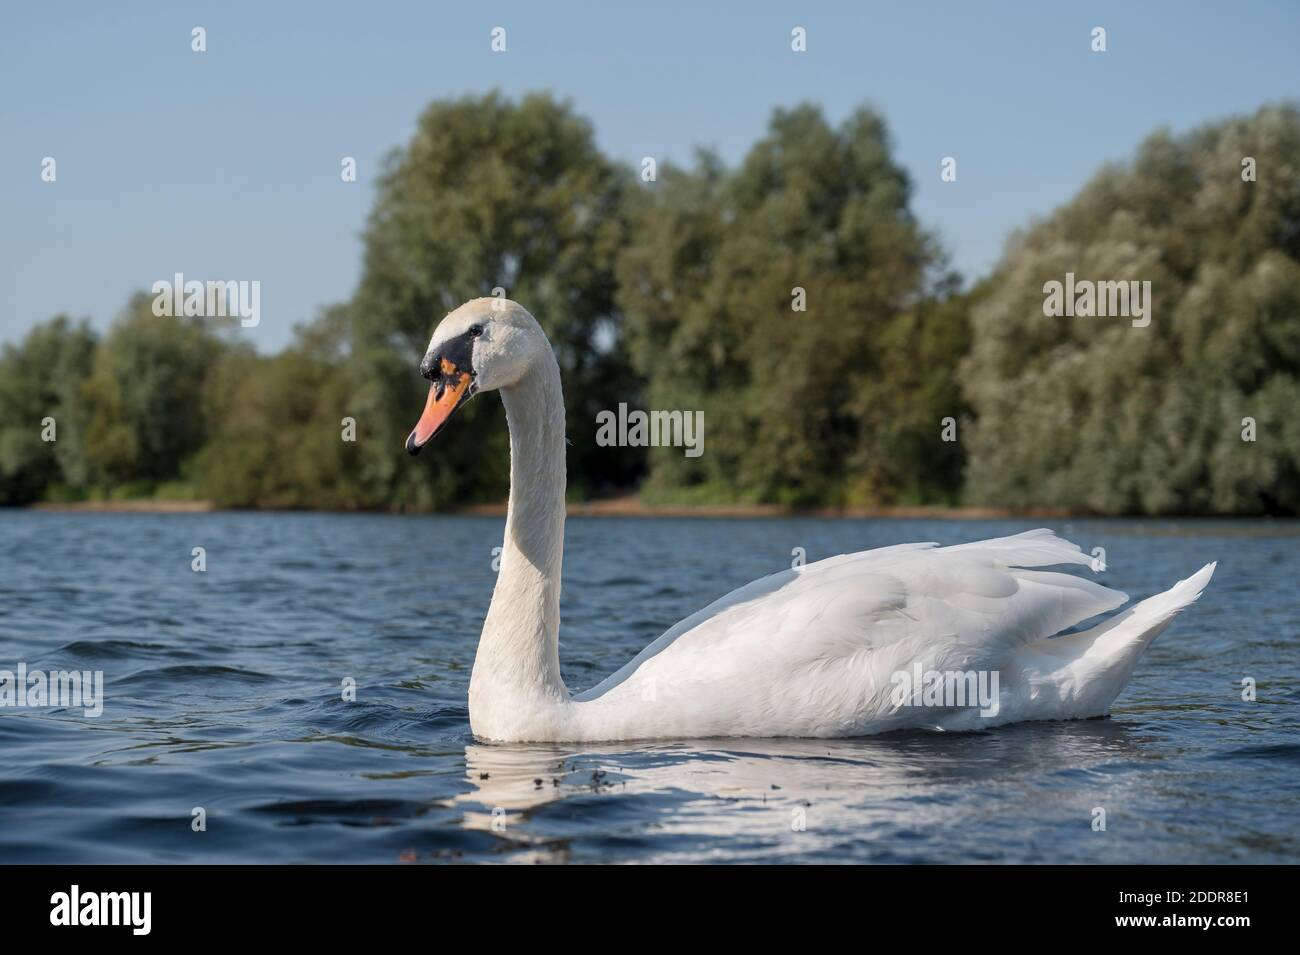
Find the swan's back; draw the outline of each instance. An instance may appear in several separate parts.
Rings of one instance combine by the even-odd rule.
[[[765,577],[731,593],[673,627],[612,676],[575,699],[554,738],[597,739],[681,736],[852,736],[910,727],[974,729],[1017,720],[1101,715],[1123,687],[1142,648],[1176,612],[1199,595],[1213,567],[1165,595],[1140,604],[1101,628],[1052,641],[1054,635],[1126,603],[1126,595],[1071,574],[1034,569],[1054,565],[1091,563],[1078,547],[1042,529],[1003,538],[942,548],[931,543],[902,545],[836,557]],[[998,673],[997,714],[983,716],[976,707],[899,706],[896,674],[924,671]]]

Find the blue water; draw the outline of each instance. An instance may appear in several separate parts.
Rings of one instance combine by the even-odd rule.
[[[1110,564],[1103,581],[1141,598],[1215,559],[1221,564],[1205,596],[1153,645],[1108,719],[1020,725],[971,734],[908,734],[853,740],[705,740],[572,746],[479,744],[469,733],[465,693],[503,524],[495,518],[292,514],[73,514],[0,512],[0,668],[103,670],[106,701],[97,719],[78,709],[0,708],[0,858],[6,862],[537,862],[1277,862],[1300,858],[1300,660],[1300,525],[1275,522],[1078,522],[1051,525],[1088,549],[1105,546]],[[596,519],[569,520],[561,645],[565,680],[574,689],[592,685],[674,622],[740,583],[788,565],[796,546],[810,559],[913,539],[953,543],[1018,532],[1038,524],[1006,521]],[[1242,677],[1258,681],[1257,702],[1241,700]],[[194,547],[206,548],[207,572],[191,571]],[[356,702],[342,700],[344,679],[356,680]],[[1098,807],[1106,810],[1106,831],[1091,828]],[[204,809],[205,832],[191,825],[195,808]]]

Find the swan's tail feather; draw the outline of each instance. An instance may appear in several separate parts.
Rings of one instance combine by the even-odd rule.
[[[1048,659],[1054,659],[1056,677],[1053,681],[1072,688],[1082,715],[1103,715],[1127,683],[1137,662],[1147,647],[1168,627],[1175,615],[1198,599],[1213,575],[1218,562],[1212,562],[1166,591],[1146,599],[1091,629],[1074,634],[1037,641],[1030,647],[1042,655],[1034,661],[1041,667]]]
[[[1190,577],[1180,581],[1167,591],[1140,602],[1132,608],[1132,629],[1141,628],[1141,632],[1118,641],[1120,646],[1136,639],[1142,649],[1151,642],[1168,624],[1176,614],[1199,598],[1213,575],[1218,562],[1211,562]]]

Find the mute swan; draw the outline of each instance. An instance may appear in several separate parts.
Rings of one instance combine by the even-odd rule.
[[[500,390],[511,435],[511,483],[499,575],[481,635],[469,687],[469,722],[477,738],[502,741],[575,742],[688,737],[848,737],[906,728],[969,730],[1025,720],[1087,718],[1106,714],[1146,647],[1206,586],[1216,565],[1211,563],[1187,579],[1083,632],[1053,636],[1128,601],[1125,595],[1078,577],[1033,568],[1091,562],[1078,547],[1042,529],[993,540],[943,547],[930,543],[903,544],[832,558],[773,574],[735,590],[672,627],[613,675],[587,691],[571,695],[560,677],[558,638],[565,500],[565,418],[558,364],[541,326],[524,308],[508,300],[485,298],[465,303],[438,323],[420,367],[431,385],[423,414],[405,445],[415,455],[465,402],[480,391]],[[993,691],[980,706],[957,694],[970,673]],[[945,690],[936,675],[955,674]]]

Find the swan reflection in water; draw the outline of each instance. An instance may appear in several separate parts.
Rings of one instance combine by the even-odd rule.
[[[527,861],[569,856],[573,842],[592,837],[592,813],[602,815],[601,840],[615,840],[623,854],[640,847],[646,855],[670,861],[679,836],[682,849],[714,838],[727,857],[743,859],[746,845],[766,857],[785,846],[794,856],[837,848],[885,861],[924,861],[925,843],[934,843],[936,861],[964,861],[951,850],[966,838],[970,861],[1000,858],[1003,847],[989,837],[989,793],[998,794],[1008,838],[1021,838],[1024,822],[1076,826],[1082,839],[1090,835],[1093,807],[1122,798],[1124,768],[1151,760],[1140,735],[1113,719],[1025,724],[981,733],[909,733],[853,739],[723,739],[584,744],[471,744],[466,747],[466,777],[471,789],[453,799],[466,828],[495,833],[509,850],[523,850]]]

